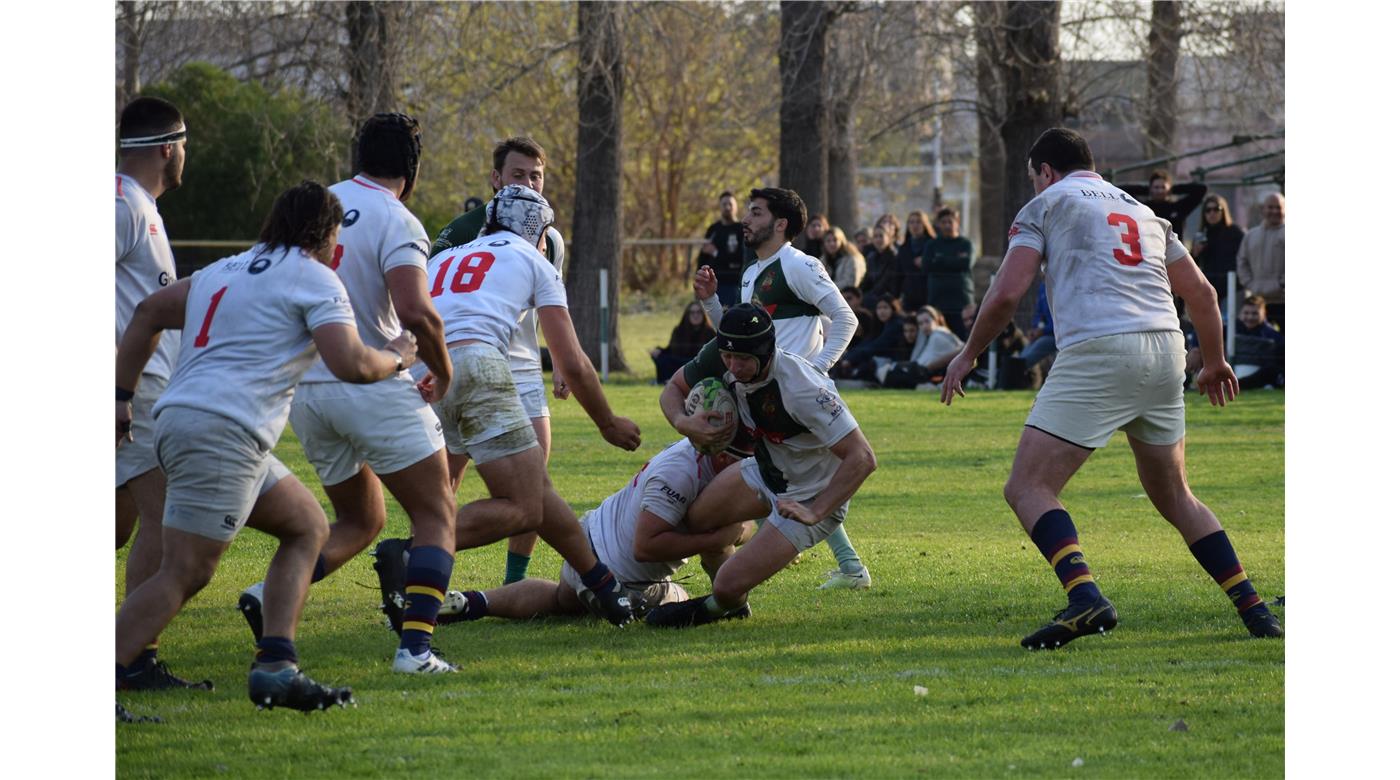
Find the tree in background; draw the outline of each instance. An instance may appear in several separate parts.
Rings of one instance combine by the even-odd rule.
[[[1175,150],[1178,104],[1178,65],[1182,36],[1182,9],[1180,3],[1161,0],[1156,0],[1152,5],[1151,21],[1147,44],[1147,84],[1143,108],[1144,156],[1150,159],[1170,154]]]
[[[779,145],[779,185],[798,192],[806,205],[809,215],[827,211],[828,151],[831,132],[826,93],[827,34],[835,13],[834,2],[783,0],[780,5],[781,33],[778,49],[781,80],[781,103]]]

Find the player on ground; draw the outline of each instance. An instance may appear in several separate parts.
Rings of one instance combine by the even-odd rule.
[[[428,649],[432,632],[452,568],[452,527],[455,504],[449,488],[442,427],[406,372],[369,385],[340,381],[319,358],[304,375],[292,401],[290,421],[334,508],[336,520],[314,569],[313,584],[368,547],[384,528],[386,516],[381,480],[403,507],[413,527],[415,543],[407,558],[405,621],[392,667],[397,672],[438,673],[455,670]],[[361,340],[372,347],[383,346],[405,329],[415,336],[421,361],[433,375],[437,400],[450,384],[451,376],[441,320],[428,295],[426,269],[429,242],[421,223],[404,205],[413,192],[419,169],[421,142],[418,121],[401,113],[379,113],[364,122],[357,137],[357,176],[331,186],[345,213],[331,266],[347,289]],[[238,602],[257,638],[261,630],[261,583],[245,591]]]
[[[1029,649],[1053,649],[1080,636],[1108,631],[1117,624],[1117,612],[1096,586],[1078,541],[1077,529],[1057,496],[1095,449],[1104,446],[1119,428],[1127,434],[1143,488],[1159,512],[1177,529],[1200,564],[1225,591],[1253,637],[1281,637],[1281,628],[1251,584],[1216,516],[1190,492],[1185,473],[1183,382],[1186,349],[1171,295],[1181,296],[1200,335],[1204,365],[1195,379],[1200,391],[1221,407],[1235,398],[1239,385],[1224,356],[1221,322],[1214,291],[1166,221],[1095,173],[1092,153],[1082,137],[1062,127],[1045,131],[1029,151],[1029,172],[1037,195],[1015,217],[1006,256],[961,353],[950,364],[940,397],[950,405],[979,354],[1007,324],[1045,259],[1047,292],[1056,328],[1058,358],[1028,417],[1003,494],[1066,590],[1070,604],[1049,623],[1020,642]]]
[[[180,111],[173,105],[158,98],[140,96],[124,107],[119,124],[119,163],[116,178],[116,342],[118,346],[138,304],[149,295],[174,282],[176,275],[173,253],[156,202],[162,194],[180,187],[185,159],[186,130]],[[127,596],[156,572],[160,564],[165,481],[153,448],[151,409],[168,382],[179,346],[179,331],[167,331],[141,374],[140,391],[132,401],[134,440],[116,452],[116,545],[119,550],[131,536],[138,513],[141,526],[127,558],[125,587]],[[157,658],[157,636],[131,665],[136,672],[129,685],[142,688],[206,687],[208,683],[190,683],[175,676]]]
[[[702,455],[684,438],[650,459],[622,488],[580,519],[589,543],[612,572],[628,588],[643,611],[689,598],[683,587],[670,579],[690,555],[701,555],[704,567],[711,577],[729,556],[744,530],[742,521],[701,533],[692,533],[685,522],[686,510],[719,472],[753,454],[753,440],[742,432],[724,451],[714,455]],[[593,593],[583,585],[576,571],[565,561],[557,581],[530,578],[489,591],[450,592],[447,602],[455,614],[448,615],[446,605],[441,623],[492,617],[523,619],[547,615],[580,615],[588,612],[603,618]]]
[[[826,271],[823,262],[794,248],[789,241],[801,233],[806,222],[806,206],[794,191],[777,188],[753,189],[743,225],[745,244],[761,258],[743,271],[739,302],[751,302],[766,309],[774,322],[778,347],[806,359],[825,375],[846,350],[858,326],[857,319]],[[839,566],[818,589],[849,588],[868,589],[873,581],[842,526],[837,526],[826,540]],[[694,288],[712,322],[718,323],[722,316],[715,274],[709,266],[702,266],[695,275]],[[823,317],[830,322],[823,340]],[[786,220],[786,228],[778,229],[778,220]]]
[[[850,499],[876,467],[875,454],[830,379],[807,361],[775,345],[774,323],[762,307],[741,303],[725,312],[715,337],[694,360],[676,372],[661,394],[661,408],[668,421],[702,450],[728,436],[727,429],[713,426],[702,409],[687,417],[683,404],[691,387],[705,377],[718,377],[734,392],[742,424],[755,433],[755,456],[716,476],[693,504],[685,520],[692,532],[701,533],[742,520],[767,518],[759,532],[717,570],[712,595],[658,607],[647,614],[647,622],[654,626],[683,627],[749,615],[748,592],[786,566],[804,550],[823,540],[842,524]]]
[[[536,531],[579,573],[610,621],[619,626],[632,620],[631,602],[621,585],[590,548],[579,524],[548,480],[538,442],[514,386],[506,358],[507,345],[524,309],[535,307],[558,373],[573,391],[608,443],[630,451],[641,445],[637,424],[612,412],[594,370],[579,345],[568,312],[562,280],[537,249],[554,215],[546,200],[534,190],[515,184],[501,188],[489,203],[483,236],[467,244],[440,252],[429,261],[430,293],[443,319],[455,379],[442,400],[433,406],[443,424],[449,454],[472,459],[491,496],[462,506],[456,515],[456,550],[479,547],[526,531]],[[431,374],[420,385],[426,393],[434,388]]]
[[[542,375],[535,309],[530,309],[523,313],[509,344],[507,355],[515,387],[533,427],[547,468],[551,452],[552,436],[549,410]],[[490,173],[490,183],[493,193],[510,184],[522,185],[543,195],[546,160],[544,150],[530,137],[512,137],[499,142],[493,152],[493,167]],[[485,204],[460,215],[441,231],[434,242],[430,255],[435,255],[446,249],[466,244],[478,238],[485,222]],[[509,538],[504,583],[508,584],[525,578],[538,535],[532,532]],[[562,277],[565,258],[565,244],[562,236],[553,225],[546,230],[546,242],[542,252]],[[468,458],[448,455],[454,494],[467,464]],[[554,376],[554,395],[561,400],[568,397],[569,391],[557,372]]]
[[[118,349],[116,375],[117,446],[131,435],[131,404],[141,371],[157,347],[162,330],[183,328],[179,357],[168,387],[155,407],[155,448],[168,480],[160,570],[127,597],[116,619],[117,688],[121,689],[141,648],[173,619],[184,603],[208,583],[221,556],[245,523],[278,537],[280,543],[266,573],[264,631],[248,681],[250,699],[259,705],[311,710],[349,701],[351,691],[318,685],[299,670],[293,638],[316,558],[328,535],[326,518],[314,496],[269,453],[284,429],[295,385],[318,353],[338,378],[359,383],[378,382],[402,370],[415,356],[413,337],[406,333],[377,350],[361,343],[344,286],[327,265],[332,262],[343,212],[335,196],[319,184],[307,181],[280,194],[261,232],[260,243],[244,253],[217,262],[145,299],[138,307]]]

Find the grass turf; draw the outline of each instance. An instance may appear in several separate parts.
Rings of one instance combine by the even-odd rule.
[[[234,542],[211,585],[193,599],[162,637],[162,656],[183,677],[215,679],[218,691],[122,694],[133,711],[164,715],[166,724],[118,727],[117,768],[121,776],[315,777],[392,775],[518,777],[783,776],[864,777],[1078,775],[1104,777],[1282,776],[1284,751],[1284,643],[1250,639],[1225,598],[1142,494],[1123,436],[1092,457],[1064,493],[1097,579],[1121,612],[1120,628],[1052,653],[1027,653],[1016,642],[1063,606],[1054,576],[999,497],[1031,394],[975,393],[947,410],[925,392],[863,391],[844,394],[879,456],[880,468],[853,500],[847,529],[875,578],[870,592],[816,592],[833,561],[822,545],[753,593],[754,618],[681,631],[610,627],[598,621],[547,619],[512,623],[493,619],[442,627],[434,643],[465,669],[455,676],[418,679],[388,672],[395,639],[383,625],[369,557],[361,556],[311,590],[297,642],[305,669],[321,682],[353,686],[359,707],[322,713],[256,712],[245,696],[251,638],[234,605],[239,590],[261,577],[275,544],[249,530]],[[1258,590],[1268,600],[1284,591],[1283,393],[1257,390],[1222,411],[1188,395],[1188,464],[1194,491],[1220,516]],[[643,449],[630,454],[605,446],[575,402],[554,403],[553,479],[577,512],[597,504],[675,436],[656,407],[657,387],[612,387],[612,403],[644,429]],[[459,554],[452,587],[495,587],[503,574],[504,544]],[[289,429],[275,453],[320,494]],[[556,577],[560,559],[542,544],[530,568],[533,576]],[[680,572],[693,594],[708,593],[707,580],[694,561]],[[391,500],[388,534],[405,535],[407,519]],[[482,496],[480,480],[469,473],[460,500]],[[1189,731],[1168,729],[1181,718]]]

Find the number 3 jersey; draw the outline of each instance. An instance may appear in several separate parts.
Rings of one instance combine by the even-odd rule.
[[[167,388],[153,410],[157,418],[165,407],[183,406],[221,415],[245,427],[269,451],[278,441],[288,417],[293,390],[316,357],[311,331],[323,325],[337,323],[354,327],[355,320],[344,285],[333,271],[298,248],[256,246],[244,253],[218,261],[192,275],[177,365]]]
[[[429,260],[427,269],[432,300],[444,322],[446,342],[477,340],[495,346],[504,357],[523,310],[546,306],[568,307],[561,275],[528,241],[509,231],[498,231],[463,245],[443,250]]]
[[[1091,171],[1075,171],[1044,190],[1021,209],[1010,230],[1008,249],[1023,246],[1037,250],[1045,260],[1046,290],[1055,327],[1056,347],[1061,350],[1083,340],[1121,333],[1180,330],[1165,266],[1189,255],[1167,221],[1156,216],[1152,210]]]

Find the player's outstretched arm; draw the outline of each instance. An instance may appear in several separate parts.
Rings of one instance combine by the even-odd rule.
[[[630,451],[639,448],[641,441],[640,428],[630,419],[616,415],[612,412],[598,377],[587,357],[583,353],[567,309],[562,306],[544,306],[536,310],[550,353],[556,376],[562,376],[564,384],[577,398],[580,404],[594,422],[603,438],[614,446]]]
[[[720,550],[738,539],[742,530],[742,522],[734,523],[706,532],[693,533],[682,531],[672,526],[660,517],[646,510],[642,510],[635,527],[633,555],[638,562],[658,562],[677,561],[690,556]]]
[[[702,265],[694,275],[693,284],[693,291],[710,321],[711,326],[717,328],[723,313],[723,307],[717,295],[717,278],[712,268],[707,265]]]
[[[684,375],[684,367],[676,371],[663,389],[660,398],[661,410],[668,422],[680,433],[688,438],[696,449],[703,451],[730,440],[737,425],[737,420],[727,420],[721,412],[698,409],[694,415],[686,415],[684,410],[685,402],[691,388]]]
[[[414,334],[418,348],[418,357],[427,367],[433,376],[431,401],[441,400],[452,378],[452,370],[445,343],[443,321],[431,301],[428,291],[426,272],[415,266],[399,266],[389,270],[385,275],[386,284],[396,313],[403,327]]]
[[[119,399],[116,403],[116,439],[118,444],[130,438],[131,409],[129,399],[136,389],[142,371],[159,344],[162,331],[183,328],[190,281],[187,277],[165,287],[149,296],[138,305],[117,347],[116,360],[116,386]]]
[[[975,364],[977,358],[1012,319],[1019,302],[1035,281],[1038,273],[1041,254],[1038,250],[1024,246],[1017,246],[1009,250],[990,288],[986,294],[964,348],[950,363],[941,390],[941,402],[951,405],[954,396],[965,396],[962,383]]]
[[[832,453],[841,459],[841,463],[828,485],[808,505],[787,499],[778,500],[776,510],[783,516],[812,526],[820,522],[853,496],[865,481],[877,469],[877,461],[872,449],[858,426],[829,449]]]
[[[1167,265],[1168,279],[1174,294],[1183,298],[1188,314],[1195,326],[1200,345],[1199,352],[1202,368],[1197,372],[1196,381],[1200,393],[1209,396],[1212,405],[1224,406],[1239,394],[1238,380],[1225,358],[1223,328],[1215,291],[1191,257],[1187,256]]]
[[[416,346],[413,334],[407,330],[388,343],[384,349],[372,349],[362,342],[355,327],[344,323],[329,323],[316,328],[312,334],[318,352],[332,374],[342,381],[359,384],[367,384],[383,380],[412,365],[416,357]]]

